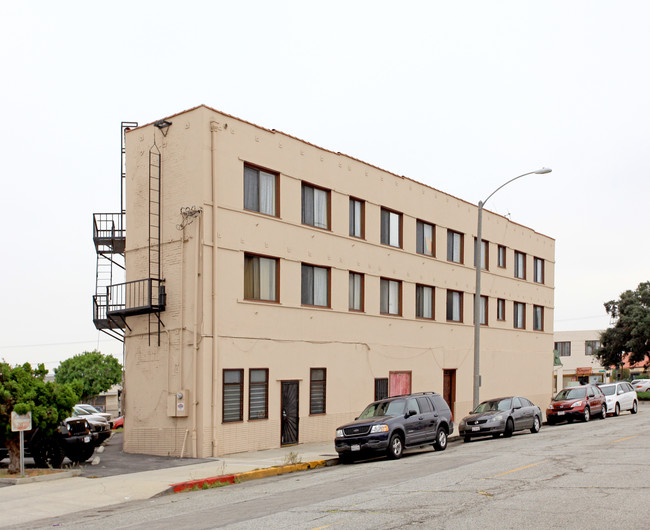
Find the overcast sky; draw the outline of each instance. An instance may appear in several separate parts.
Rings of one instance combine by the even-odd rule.
[[[92,315],[96,257],[92,240],[92,213],[119,211],[120,121],[147,123],[202,103],[268,128],[275,128],[331,150],[342,152],[476,203],[512,177],[547,165],[552,174],[522,178],[491,198],[487,208],[556,239],[555,330],[604,329],[610,324],[602,303],[650,278],[649,199],[650,1],[532,1],[290,2],[270,2],[50,2],[2,2],[0,9],[0,91],[4,120],[0,128],[2,255],[0,262],[0,357],[11,363],[44,362],[50,370],[72,355],[95,348],[121,358],[122,345],[94,329]]]

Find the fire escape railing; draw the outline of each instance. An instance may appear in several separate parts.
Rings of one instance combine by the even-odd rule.
[[[165,310],[166,302],[166,296],[164,280],[153,278],[147,278],[118,284],[114,284],[107,287],[107,293],[105,297],[104,306],[107,318],[119,318],[123,319],[129,316],[161,312]]]
[[[93,213],[93,239],[98,252],[108,252],[120,254],[124,253],[125,247],[126,233],[124,219],[125,215],[122,213]]]

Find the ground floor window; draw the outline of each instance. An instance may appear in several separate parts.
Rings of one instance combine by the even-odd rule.
[[[374,399],[375,401],[387,398],[388,396],[388,378],[375,378],[375,388]]]
[[[249,420],[268,418],[268,369],[251,369],[249,372]]]
[[[326,368],[312,368],[310,376],[310,414],[324,414],[326,411]]]
[[[223,423],[230,422],[242,421],[243,417],[243,369],[228,369],[223,371]]]

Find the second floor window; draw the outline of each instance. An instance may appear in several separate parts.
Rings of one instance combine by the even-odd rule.
[[[505,299],[497,299],[497,320],[502,321],[506,320],[505,311]]]
[[[329,203],[330,193],[329,191],[303,184],[302,189],[302,223],[308,225],[324,229],[329,229]]]
[[[486,240],[482,240],[481,245],[481,266],[482,270],[488,270],[489,266],[488,267],[489,261],[489,244]],[[478,250],[476,246],[477,238],[474,238],[474,246],[475,252],[474,265],[476,268],[477,262]]]
[[[447,260],[458,263],[463,263],[463,234],[449,230],[448,229],[447,236]]]
[[[446,316],[448,321],[458,322],[462,322],[463,303],[463,294],[462,292],[447,290],[447,307]]]
[[[382,278],[380,284],[380,311],[382,314],[401,315],[401,282],[399,281],[386,279]]]
[[[518,302],[514,302],[514,328],[519,329],[525,329],[525,304]]]
[[[349,207],[349,235],[355,237],[364,238],[364,202],[358,199],[350,198]]]
[[[251,300],[278,301],[278,260],[274,258],[270,258],[246,254],[244,266],[244,298]]]
[[[417,285],[416,288],[416,317],[421,318],[434,319],[434,288],[429,286]]]
[[[571,356],[571,342],[569,341],[564,341],[562,342],[555,342],[554,345],[554,349],[558,352],[560,356]]]
[[[273,216],[277,216],[277,203],[276,192],[278,176],[274,174],[255,168],[248,166],[244,166],[244,209],[254,211]]]
[[[381,243],[387,245],[399,248],[402,246],[401,238],[402,226],[401,228],[402,217],[400,213],[395,212],[382,208],[381,211]]]
[[[351,272],[349,274],[349,309],[353,311],[363,311],[363,275],[359,273]]]
[[[515,252],[514,274],[515,278],[524,279],[526,278],[526,254],[516,251]]]
[[[544,283],[544,260],[540,258],[534,257],[534,282],[539,283]]]
[[[301,303],[305,305],[329,307],[329,269],[321,267],[302,264],[302,274],[301,296]]]
[[[479,321],[481,325],[487,325],[488,311],[488,296],[480,296],[479,309]],[[476,299],[474,294],[474,300]]]
[[[502,245],[498,245],[497,262],[498,267],[503,268],[507,267],[506,266],[506,247]]]
[[[435,256],[434,247],[434,233],[435,229],[433,225],[418,220],[416,227],[416,249],[417,253],[431,256]]]
[[[542,306],[535,305],[533,308],[533,329],[537,331],[543,331],[544,325],[544,311]]]
[[[601,345],[600,341],[596,340],[588,340],[590,341],[585,341],[585,354],[588,355],[593,355],[601,346]]]

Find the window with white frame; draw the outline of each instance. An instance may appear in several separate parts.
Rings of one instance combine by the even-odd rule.
[[[381,210],[381,243],[387,245],[399,248],[402,246],[402,214],[383,208]]]
[[[249,254],[245,254],[244,261],[244,298],[252,300],[275,301],[279,301],[278,290],[278,259],[259,256]]]
[[[401,315],[401,281],[394,280],[383,278],[381,278],[380,285],[380,313],[391,315]]]
[[[463,243],[464,235],[458,232],[447,230],[447,260],[458,263],[463,263]]]
[[[416,317],[421,318],[434,319],[434,288],[429,286],[421,285],[416,285]]]
[[[434,256],[434,243],[435,227],[431,224],[418,220],[416,226],[416,252],[423,255]]]
[[[514,302],[513,306],[514,322],[514,328],[519,329],[525,329],[525,317],[526,319],[525,310],[525,304],[520,302]]]
[[[463,293],[458,291],[447,290],[447,298],[446,317],[448,321],[458,322],[462,322],[463,310]]]
[[[273,216],[277,216],[277,196],[276,192],[278,175],[246,165],[244,167],[244,209],[254,211]]]
[[[330,270],[327,268],[304,264],[302,265],[301,303],[304,305],[329,307],[329,282]]]
[[[329,229],[329,210],[330,194],[329,190],[320,189],[307,184],[303,183],[302,188],[302,223],[308,225],[324,229]]]
[[[514,277],[521,279],[526,279],[526,254],[521,252],[515,251],[514,256],[515,256],[515,260]]]
[[[349,272],[349,310],[354,311],[364,311],[364,299],[364,278],[363,274],[353,272]]]

